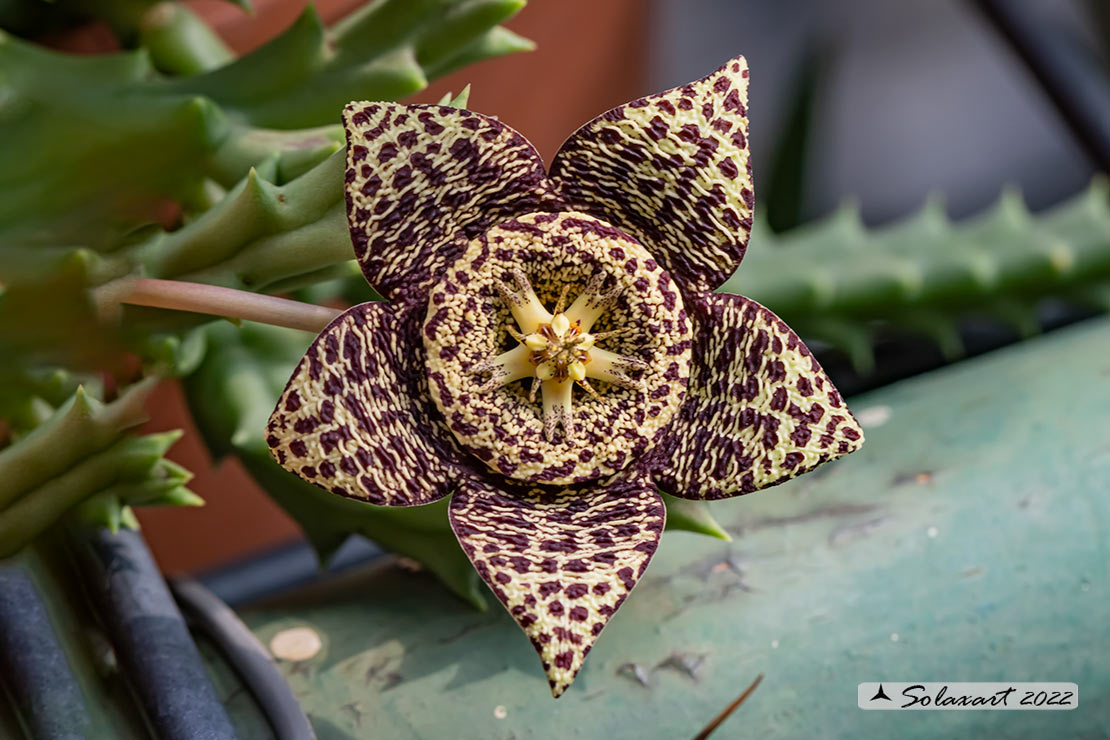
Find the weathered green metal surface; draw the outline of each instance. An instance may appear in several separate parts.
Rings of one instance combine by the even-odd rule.
[[[478,614],[429,578],[390,565],[243,615],[263,642],[290,625],[311,625],[325,640],[323,652],[305,663],[283,665],[321,738],[559,738],[691,737],[760,673],[767,675],[760,687],[714,737],[879,737],[1103,737],[1110,734],[1110,320],[1094,321],[853,399],[851,406],[870,429],[863,451],[783,487],[716,505],[715,513],[736,537],[731,544],[683,533],[668,533],[646,577],[602,636],[574,687],[554,702],[529,643],[501,608]],[[856,683],[872,681],[1070,681],[1080,686],[1079,709],[1068,712],[863,712],[856,707]]]

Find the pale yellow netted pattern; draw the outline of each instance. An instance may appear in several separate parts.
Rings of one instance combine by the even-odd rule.
[[[334,493],[380,505],[412,506],[432,502],[450,493],[463,470],[455,463],[460,455],[442,421],[432,419],[418,335],[419,318],[412,309],[384,303],[366,303],[346,311],[318,336],[296,369],[270,419],[267,440],[275,459],[286,469]]]
[[[451,524],[463,548],[480,574],[531,640],[542,661],[554,696],[560,696],[573,680],[600,632],[642,575],[656,549],[665,521],[666,509],[653,484],[644,477],[631,476],[603,487],[569,490],[534,487],[530,489],[496,488],[485,483],[469,485],[455,494],[450,503]]]
[[[690,303],[696,341],[687,398],[672,424],[671,433],[661,448],[655,479],[665,492],[691,499],[717,499],[750,492],[794,478],[824,462],[854,451],[864,443],[862,431],[823,369],[794,332],[772,312],[752,300],[736,295],[710,294]]]
[[[369,283],[385,296],[423,298],[434,276],[457,257],[462,244],[508,216],[535,208],[543,200],[546,183],[542,161],[530,143],[514,130],[493,119],[471,111],[444,106],[355,101],[345,108],[343,117],[348,139],[346,185],[347,216],[356,256]]]
[[[635,100],[605,113],[579,129],[563,145],[553,161],[550,178],[568,204],[597,214],[640,240],[686,291],[715,289],[736,270],[746,246],[752,223],[753,194],[747,139],[747,63],[738,56],[707,77],[663,93]]]
[[[431,293],[423,332],[432,396],[459,443],[496,472],[519,480],[562,485],[610,475],[626,467],[656,442],[682,401],[689,371],[690,328],[679,292],[670,277],[643,247],[611,225],[580,212],[552,214],[536,213],[503,222],[470,243],[462,257],[446,271]],[[530,399],[528,378],[490,389],[483,363],[506,348],[507,328],[515,325],[510,306],[493,286],[499,281],[513,284],[512,270],[519,270],[551,306],[564,285],[572,296],[584,294],[592,280],[599,278],[615,298],[598,323],[601,329],[621,327],[627,333],[604,341],[604,349],[634,358],[643,366],[629,372],[637,383],[624,386],[596,380],[594,396],[578,390],[562,434],[548,436],[540,399]]]

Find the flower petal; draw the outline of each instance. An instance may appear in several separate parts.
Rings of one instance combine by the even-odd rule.
[[[516,131],[495,120],[467,110],[443,106],[354,101],[345,108],[343,117],[348,139],[346,183],[347,217],[357,258],[368,281],[385,297],[423,296],[435,277],[460,254],[467,240],[476,237],[493,224],[517,214],[537,210],[547,188],[541,158],[529,142]]]
[[[747,141],[747,63],[738,56],[712,74],[696,82],[635,101],[606,112],[580,128],[562,146],[552,164],[550,178],[568,204],[595,214],[637,238],[687,291],[715,289],[734,272],[743,255],[751,227],[753,196]]]
[[[459,542],[481,576],[528,635],[541,658],[554,696],[560,696],[573,680],[598,635],[645,570],[656,549],[665,521],[665,507],[654,486],[643,476],[619,478],[606,486],[572,489],[532,487],[497,490],[486,483],[468,483],[450,501],[450,520]]]
[[[690,301],[695,341],[687,399],[672,423],[670,438],[660,446],[655,463],[655,481],[665,492],[687,499],[718,499],[750,492],[786,481],[832,459],[856,450],[863,442],[862,431],[832,383],[797,335],[768,309],[745,297],[726,294],[707,294]]]
[[[276,460],[286,469],[331,492],[379,505],[411,506],[429,503],[449,494],[467,473],[449,430],[430,404],[419,336],[421,309],[400,304],[366,303],[350,309],[335,319],[314,341],[296,369],[269,420],[267,441]]]

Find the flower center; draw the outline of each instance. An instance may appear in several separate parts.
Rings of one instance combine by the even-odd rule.
[[[537,332],[525,336],[510,329],[514,336],[532,351],[528,359],[536,368],[535,376],[539,381],[554,380],[561,382],[569,379],[586,384],[586,363],[591,362],[590,351],[596,340],[594,336],[581,330],[581,321],[571,322],[565,313],[557,312],[551,322],[540,324]]]
[[[496,472],[517,480],[552,485],[576,484],[618,472],[659,443],[686,394],[692,338],[682,299],[667,274],[636,240],[603,221],[580,212],[536,213],[501,221],[470,241],[458,259],[443,272],[431,293],[422,332],[426,355],[428,392],[457,443]]]
[[[575,383],[594,396],[599,395],[588,380],[598,380],[621,387],[642,390],[644,382],[633,379],[626,371],[648,369],[647,363],[597,347],[597,342],[630,332],[625,328],[593,334],[589,331],[607,309],[612,306],[620,294],[620,287],[603,291],[604,275],[599,273],[591,279],[585,290],[568,309],[566,303],[569,286],[564,286],[553,312],[549,313],[537,296],[526,276],[520,269],[511,272],[515,290],[499,279],[493,285],[512,312],[516,325],[507,327],[509,333],[520,345],[472,367],[474,373],[490,373],[490,378],[479,390],[489,392],[520,379],[532,377],[528,400],[534,401],[538,387],[542,392],[545,439],[552,441],[560,425],[567,440],[573,439],[572,410],[572,390]]]

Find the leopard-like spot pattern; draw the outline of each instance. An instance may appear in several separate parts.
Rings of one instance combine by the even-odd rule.
[[[274,457],[284,468],[333,493],[379,505],[412,506],[429,503],[449,494],[466,473],[463,454],[429,399],[419,335],[421,312],[403,304],[367,303],[353,307],[336,318],[313,342],[284,390],[267,426],[267,442]]]
[[[650,246],[655,256],[686,292],[714,290],[732,274],[742,258],[750,234],[754,199],[748,147],[747,96],[748,68],[744,57],[737,57],[703,79],[613,108],[582,127],[563,144],[552,164],[550,178],[569,205],[598,215]]]
[[[457,257],[468,241],[511,215],[544,208],[552,200],[542,161],[534,148],[521,134],[496,120],[468,110],[436,105],[406,105],[378,102],[354,102],[345,107],[343,118],[348,140],[345,194],[348,219],[355,255],[371,285],[387,298],[422,298],[436,275]]]
[[[481,576],[531,640],[542,661],[554,697],[560,696],[573,680],[601,631],[643,574],[655,552],[665,523],[666,510],[660,495],[645,476],[627,476],[603,486],[563,493],[546,487],[496,489],[486,483],[469,484],[453,496],[449,506],[451,524],[463,548]]]
[[[695,326],[694,362],[686,401],[675,419],[666,442],[656,450],[655,479],[664,492],[691,499],[718,499],[756,491],[785,481],[859,448],[864,443],[862,430],[810,350],[784,322],[759,303],[738,295],[710,294],[689,301]]]

